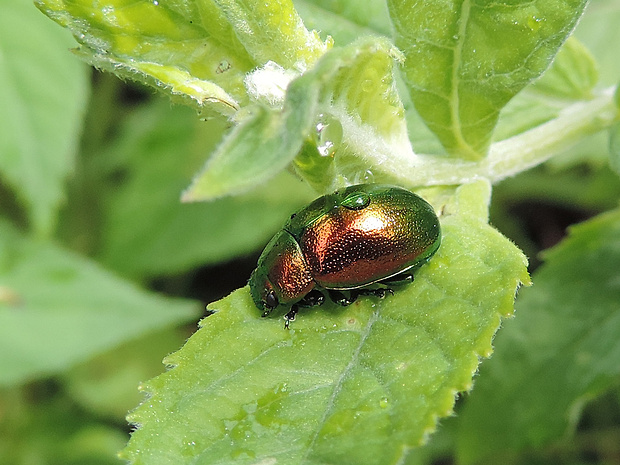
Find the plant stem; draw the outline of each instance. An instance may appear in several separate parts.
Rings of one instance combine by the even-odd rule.
[[[415,162],[401,160],[397,157],[382,163],[382,169],[399,182],[407,186],[456,185],[471,182],[484,177],[494,183],[538,165],[573,146],[584,137],[610,127],[618,117],[618,111],[613,98],[615,88],[608,88],[597,97],[588,101],[575,103],[567,107],[554,119],[518,135],[492,144],[489,154],[485,159],[478,161],[457,160],[450,158],[441,158],[431,155],[417,154]]]

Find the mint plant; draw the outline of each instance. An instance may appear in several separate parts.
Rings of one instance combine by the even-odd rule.
[[[125,381],[111,374],[99,379],[96,368],[139,375],[145,399],[127,418],[135,429],[120,456],[131,463],[415,464],[448,457],[458,463],[520,463],[532,456],[548,458],[559,448],[565,463],[575,463],[580,454],[561,442],[575,433],[585,400],[616,394],[620,367],[618,333],[620,222],[619,68],[614,56],[620,8],[618,0],[569,0],[500,2],[379,0],[364,2],[216,0],[204,2],[36,0],[37,9],[71,32],[72,38],[32,8],[5,0],[0,5],[0,53],[7,57],[0,100],[7,109],[0,148],[0,341],[0,384],[9,420],[0,437],[29,437],[30,454],[57,463],[116,460],[101,444],[122,448],[117,431],[98,420],[139,403],[130,395],[117,395]],[[293,211],[321,194],[359,182],[389,183],[412,189],[432,204],[440,216],[443,238],[436,256],[416,273],[415,282],[382,300],[367,296],[345,309],[330,305],[302,311],[287,331],[280,318],[261,318],[240,275],[238,290],[208,305],[208,314],[182,348],[164,358],[169,369],[160,375],[146,354],[174,350],[183,344],[177,325],[199,319],[199,306],[188,287],[194,269],[259,251]],[[535,260],[537,249],[511,215],[512,202],[526,199],[549,201],[601,214],[574,228],[567,239],[547,253],[531,284],[526,254],[488,222],[490,217]],[[67,402],[80,407],[79,421],[67,420],[67,447],[25,427],[19,412],[30,411],[26,383],[52,376],[63,388],[46,402],[43,424],[53,424]],[[175,106],[156,98],[136,108],[118,105],[118,82],[105,76],[94,83],[80,141],[80,123],[89,95],[85,69],[65,50],[70,46],[78,57],[105,72],[149,86],[170,98]],[[25,463],[26,455],[0,442],[0,462]],[[156,278],[162,289],[184,297],[167,297],[144,288]],[[498,335],[495,354],[490,360],[495,332],[514,311],[517,291],[516,315]],[[459,395],[472,392],[451,419]]]

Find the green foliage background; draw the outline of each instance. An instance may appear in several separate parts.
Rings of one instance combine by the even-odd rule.
[[[212,1],[39,0],[35,6],[66,29],[62,29],[25,0],[0,1],[0,464],[206,463],[245,464],[620,463],[620,152],[619,81],[620,4],[619,0],[572,0],[493,2],[384,0]],[[363,181],[390,182],[415,190],[437,208],[444,236],[438,255],[417,273],[415,282],[386,299],[365,298],[343,310],[331,305],[303,312],[287,332],[279,318],[260,319],[244,285],[260,250],[291,213],[323,192]],[[126,413],[135,430],[130,441]],[[104,71],[96,73],[75,56]]]

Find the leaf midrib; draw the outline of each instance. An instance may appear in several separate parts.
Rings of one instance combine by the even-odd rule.
[[[329,416],[332,412],[335,404],[335,400],[341,391],[343,386],[344,382],[352,370],[358,363],[360,354],[365,342],[369,335],[374,324],[379,318],[378,311],[373,312],[361,334],[360,340],[349,362],[334,385],[332,393],[326,405],[323,417],[319,421],[314,434],[306,449],[306,452],[299,462],[301,464],[308,462],[308,456],[313,449],[317,439]]]
[[[451,78],[451,91],[450,100],[452,103],[450,106],[451,121],[452,131],[458,143],[458,146],[466,148],[468,150],[473,150],[466,141],[463,136],[459,115],[460,111],[459,90],[459,73],[461,64],[461,60],[467,27],[471,9],[471,0],[464,0],[462,5],[458,22],[458,34],[454,51]]]

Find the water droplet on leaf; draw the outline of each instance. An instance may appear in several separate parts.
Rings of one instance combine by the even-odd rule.
[[[528,27],[533,31],[538,31],[536,30],[540,29],[542,20],[534,15],[529,18],[528,17],[527,23]]]
[[[316,146],[320,155],[324,157],[333,157],[336,151],[338,146],[342,141],[343,131],[342,126],[339,120],[328,114],[320,114],[317,122],[315,126],[316,130]]]

